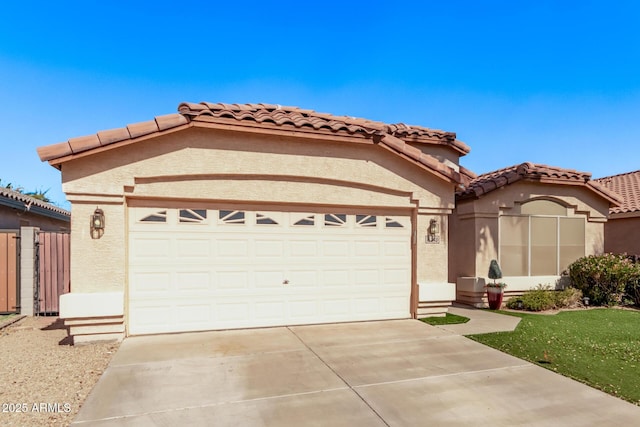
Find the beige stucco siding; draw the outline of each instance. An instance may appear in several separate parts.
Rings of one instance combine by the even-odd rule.
[[[543,198],[555,201],[568,207],[570,216],[581,216],[585,218],[585,251],[587,255],[604,252],[604,226],[610,203],[586,188],[572,185],[564,185],[527,182],[517,182],[510,185],[491,192],[477,199],[459,201],[454,216],[451,232],[455,246],[451,247],[450,258],[457,258],[452,260],[450,278],[459,277],[486,277],[491,259],[499,259],[499,217],[504,214],[519,214],[519,204],[532,199]],[[467,259],[470,254],[466,252],[464,257],[457,256],[458,248],[474,248],[474,255]]]
[[[280,138],[270,137],[259,138],[226,132],[216,132],[200,129],[189,130],[71,161],[65,164],[63,174],[63,190],[68,193],[110,194],[115,195],[123,194],[123,186],[135,186],[135,178],[150,177],[218,175],[229,175],[233,181],[240,175],[248,176],[257,175],[261,181],[266,176],[273,176],[280,180],[306,180],[319,179],[384,188],[413,193],[412,197],[421,205],[449,209],[453,209],[452,184],[443,181],[396,156],[391,155],[383,149],[367,144],[334,143],[284,140]]]
[[[273,210],[308,210],[312,207],[362,209],[366,211],[384,210],[406,215],[419,211],[416,230],[418,237],[415,279],[429,281],[447,281],[447,229],[446,216],[454,207],[454,185],[380,147],[370,144],[287,139],[282,137],[256,136],[204,129],[189,129],[183,131],[68,161],[63,166],[63,188],[72,204],[73,217],[72,266],[72,288],[74,292],[124,291],[127,275],[127,205],[152,206],[172,200],[178,204],[214,203],[219,206],[241,204],[266,207]],[[89,233],[89,217],[97,205],[104,210],[107,224],[102,239],[92,239]],[[425,245],[424,239],[430,218],[437,218],[441,228],[440,244]]]
[[[125,219],[126,210],[123,204],[98,204],[105,214],[106,222],[105,234],[99,239],[92,239],[89,231],[90,218],[96,207],[96,203],[72,202],[71,241],[71,292],[102,292],[123,291],[126,274],[126,265],[125,258],[126,252]]]

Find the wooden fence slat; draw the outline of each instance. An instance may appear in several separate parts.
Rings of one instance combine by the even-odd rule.
[[[7,236],[7,263],[8,283],[7,304],[8,306],[7,311],[11,311],[16,312],[18,303],[17,302],[18,280],[17,269],[18,260],[17,243],[18,242],[17,233],[9,233]]]
[[[8,256],[7,239],[8,233],[1,233],[0,236],[0,312],[8,312]]]
[[[18,232],[2,232],[0,235],[0,313],[14,313],[18,312],[18,272],[17,268],[18,258]]]

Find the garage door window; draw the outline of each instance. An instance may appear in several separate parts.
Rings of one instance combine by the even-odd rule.
[[[377,225],[377,218],[376,216],[368,215],[356,215],[356,224],[360,227],[376,227]]]
[[[245,212],[243,211],[219,210],[219,224],[245,224]]]
[[[297,220],[292,224],[295,226],[309,226],[313,227],[315,224],[315,215],[313,214],[309,214],[309,215]]]
[[[324,217],[324,225],[333,227],[338,226],[344,226],[346,225],[347,215],[345,214],[325,214]]]
[[[155,213],[148,215],[144,217],[139,221],[143,222],[156,222],[165,223],[167,220],[167,212],[168,211],[164,210],[163,211],[159,211]]]
[[[392,218],[387,217],[385,223],[385,227],[388,228],[403,228],[404,226]]]
[[[207,215],[207,210],[203,209],[194,209],[196,210],[188,209],[181,209],[179,212],[179,222],[184,223],[202,223],[206,221]]]

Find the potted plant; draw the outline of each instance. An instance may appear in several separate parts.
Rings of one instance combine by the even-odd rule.
[[[506,283],[500,282],[496,282],[496,279],[502,279],[502,273],[500,268],[496,260],[492,260],[490,264],[488,276],[494,281],[485,285],[490,310],[496,310],[500,308],[503,300],[504,288],[507,286]]]

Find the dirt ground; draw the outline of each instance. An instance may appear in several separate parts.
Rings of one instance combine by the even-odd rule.
[[[79,409],[107,366],[118,348],[118,343],[107,343],[76,346],[71,346],[67,337],[67,332],[60,320],[52,317],[28,317],[0,330],[0,426],[69,426]]]

